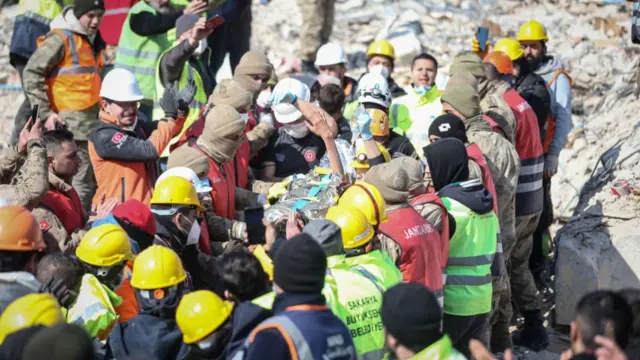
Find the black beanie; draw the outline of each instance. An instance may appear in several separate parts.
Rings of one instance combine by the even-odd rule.
[[[94,360],[96,358],[91,339],[84,329],[78,325],[62,323],[49,328],[44,329],[39,332],[28,342],[24,353],[23,360],[39,360],[43,359],[58,360]]]
[[[432,143],[424,148],[425,158],[427,162],[431,176],[433,185],[436,191],[440,191],[444,187],[450,184],[465,181],[469,178],[468,156],[465,145],[459,140],[454,138],[445,138]]]
[[[47,327],[41,325],[37,325],[29,327],[17,331],[6,336],[0,347],[0,360],[6,359],[9,360],[19,360],[23,359],[23,355],[27,347],[28,342],[38,333]]]
[[[383,295],[381,310],[381,318],[386,331],[395,338],[401,344],[412,349],[423,349],[435,342],[442,336],[441,330],[442,315],[440,306],[434,294],[423,285],[415,283],[399,283],[386,291]]]
[[[321,246],[308,234],[302,233],[286,241],[278,250],[274,259],[274,283],[284,291],[291,293],[321,293],[324,286],[324,282],[327,266],[326,256]]]
[[[465,143],[469,143],[466,133],[466,129],[463,121],[457,116],[453,114],[445,114],[435,118],[428,130],[428,136],[434,135],[443,138],[455,138]]]
[[[78,19],[85,14],[90,11],[98,9],[105,11],[104,0],[74,0],[73,10],[74,14]]]

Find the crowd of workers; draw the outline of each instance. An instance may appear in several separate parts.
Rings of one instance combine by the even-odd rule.
[[[279,80],[265,54],[244,49],[235,36],[215,35],[221,18],[205,16],[211,4],[197,0],[180,7],[165,0],[142,0],[132,7],[124,23],[113,70],[106,71],[103,59],[105,46],[98,29],[105,11],[103,0],[75,0],[71,6],[54,9],[52,0],[20,2],[11,59],[21,75],[27,99],[16,117],[15,146],[4,151],[0,166],[0,359],[292,359],[441,359],[490,358],[517,345],[541,351],[549,344],[538,287],[544,283],[545,243],[553,216],[549,190],[571,123],[571,78],[547,51],[548,36],[540,23],[531,20],[521,25],[516,38],[485,44],[472,40],[472,50],[455,56],[445,90],[434,85],[439,65],[434,55],[422,54],[412,59],[410,84],[403,88],[392,78],[395,56],[392,44],[382,39],[369,46],[367,71],[357,80],[346,76],[347,56],[341,45],[330,43],[306,50],[301,69],[315,74],[308,85],[295,76]],[[631,289],[621,294],[603,291],[583,297],[571,328],[572,349],[562,356],[567,359],[620,359],[640,330],[632,320],[640,296]],[[271,189],[288,185],[292,176],[316,171],[323,158],[328,160],[330,174],[340,180],[339,193],[322,217],[308,220],[295,211],[273,222],[263,218],[264,236],[249,231],[243,209],[272,206]],[[227,50],[232,54],[233,78],[216,82],[214,64]],[[328,40],[333,14],[333,3],[316,16],[324,21],[314,35]],[[524,317],[523,327],[512,336],[508,330],[518,313]],[[344,161],[344,144],[355,151],[355,158]],[[246,8],[233,8],[238,17],[246,16]],[[38,106],[38,116],[30,117],[32,105]],[[213,37],[225,45],[211,45]]]

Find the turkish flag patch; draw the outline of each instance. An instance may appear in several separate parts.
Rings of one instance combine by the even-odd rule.
[[[45,231],[49,230],[52,226],[50,225],[46,219],[40,221],[39,226],[41,231]]]
[[[114,144],[119,144],[125,139],[125,135],[119,132],[118,132],[114,134],[111,140]]]
[[[304,157],[307,162],[312,162],[316,160],[316,153],[312,150],[306,150],[304,153]]]

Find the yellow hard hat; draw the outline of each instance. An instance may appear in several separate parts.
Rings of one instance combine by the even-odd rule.
[[[518,41],[512,38],[503,38],[496,43],[494,47],[493,51],[499,51],[504,53],[508,55],[511,60],[514,61],[518,59],[524,55],[524,53],[520,44]]]
[[[201,211],[205,210],[202,206],[197,195],[195,188],[189,181],[181,177],[175,176],[170,176],[158,183],[154,190],[150,205],[174,205],[195,206]]]
[[[219,328],[231,315],[234,306],[229,301],[223,301],[219,296],[212,292],[207,290],[199,290],[185,295],[181,300],[176,311],[176,321],[178,326],[183,334],[183,341],[187,344],[192,344],[197,342],[208,336]]]
[[[390,124],[388,114],[384,111],[377,109],[367,109],[367,111],[371,117],[370,129],[373,136],[386,136],[390,134]]]
[[[372,42],[369,47],[366,54],[369,57],[377,55],[385,56],[395,60],[395,52],[394,48],[390,42],[386,40],[377,40]]]
[[[135,289],[149,290],[165,288],[173,286],[178,284],[185,280],[186,276],[182,263],[178,255],[172,249],[158,245],[152,245],[137,255],[134,263],[131,284]]]
[[[355,207],[363,213],[371,225],[377,225],[383,222],[387,221],[388,217],[386,211],[386,207],[384,199],[378,189],[372,185],[358,180],[354,185],[349,187],[341,196],[338,201],[338,205],[346,205]]]
[[[364,214],[359,210],[351,205],[340,204],[329,208],[326,215],[326,219],[330,220],[337,224],[341,230],[343,245],[345,249],[351,249],[360,247],[368,243],[374,237],[374,231],[371,224],[367,220]]]
[[[84,235],[76,251],[76,256],[82,261],[93,266],[108,267],[125,261],[134,260],[128,235],[120,226],[113,224],[105,224],[93,228]]]
[[[0,317],[0,343],[2,343],[7,336],[22,329],[36,325],[51,326],[65,321],[64,317],[57,299],[52,295],[45,293],[32,293],[19,298],[10,303]]]
[[[520,27],[517,34],[517,41],[549,41],[546,31],[543,25],[536,21],[532,20],[526,22],[522,25]]]
[[[365,149],[363,145],[357,152],[354,160],[350,164],[352,168],[357,169],[369,169],[370,167],[368,160],[368,157]],[[391,156],[388,150],[381,144],[377,144],[378,148],[380,151],[386,163],[387,162],[391,161]]]

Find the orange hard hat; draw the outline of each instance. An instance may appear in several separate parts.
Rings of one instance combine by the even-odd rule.
[[[511,60],[508,55],[500,51],[494,51],[485,56],[483,61],[486,63],[490,63],[494,65],[500,74],[507,74],[511,75],[513,71],[513,65]]]
[[[0,250],[11,251],[38,251],[46,248],[40,228],[34,216],[25,208],[18,206],[4,206],[0,208]]]

